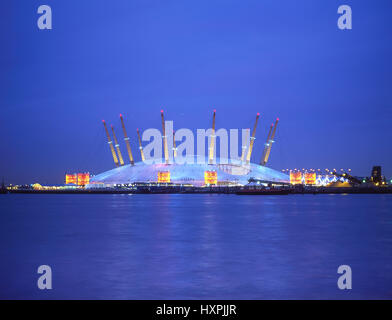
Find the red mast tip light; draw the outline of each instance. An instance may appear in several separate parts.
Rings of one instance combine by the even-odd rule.
[[[163,113],[164,112],[163,109],[159,112]]]
[[[122,116],[121,112],[119,116],[122,117]]]
[[[278,121],[279,121],[279,118],[275,119]]]
[[[216,109],[214,109],[213,112],[216,113]]]
[[[105,120],[102,120],[103,123],[105,123]]]
[[[261,115],[259,114],[261,113],[257,113],[257,116]]]

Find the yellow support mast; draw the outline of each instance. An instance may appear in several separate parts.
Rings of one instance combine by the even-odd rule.
[[[121,152],[119,144],[117,139],[115,133],[113,125],[111,125],[111,127],[113,135],[114,141],[118,156],[120,164],[120,166],[123,166],[124,164],[123,158]]]
[[[137,129],[138,140],[139,144],[139,149],[141,154],[141,158],[144,163],[145,159],[145,158],[142,145],[141,140],[139,129]]]
[[[107,136],[108,142],[113,158],[114,162],[117,168],[119,166],[118,159],[113,146],[113,143],[109,134],[109,132],[107,128],[105,120],[102,120],[105,130]]]
[[[266,154],[268,149],[269,143],[270,138],[274,124],[272,123],[270,127],[266,142],[264,145],[264,148],[261,160],[261,163],[260,164],[264,166],[265,164],[265,162],[264,162]]]
[[[175,139],[175,132],[173,129],[173,158],[174,160],[177,156],[177,151]]]
[[[257,125],[260,114],[258,113],[257,112],[255,123],[253,128],[252,135],[250,139],[250,144],[247,155],[246,162],[248,165],[250,162],[250,160],[253,148],[255,137]]]
[[[165,162],[167,164],[169,164],[169,156],[167,140],[165,127],[164,114],[162,109],[161,112],[161,117],[162,125],[163,137],[162,135],[163,141],[164,150]]]
[[[241,163],[243,163],[245,156],[245,151],[247,147],[246,145],[242,145],[242,150],[241,159]]]
[[[131,149],[129,138],[127,134],[126,129],[124,123],[122,114],[120,114],[120,117],[123,131],[124,135],[124,139],[126,144],[128,154],[130,162],[132,166],[134,165],[134,161]]]
[[[215,123],[216,111],[214,108],[213,112],[213,116],[212,131],[210,140],[209,153],[208,164],[213,164],[214,157],[215,139]]]
[[[270,139],[268,143],[268,148],[266,152],[265,158],[262,165],[265,166],[267,164],[271,150],[272,146],[272,143],[274,143],[274,139],[277,127],[279,120],[279,118],[277,118],[275,122],[272,134]]]

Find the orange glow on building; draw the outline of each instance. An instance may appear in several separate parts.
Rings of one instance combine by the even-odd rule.
[[[77,182],[77,174],[66,174],[65,179],[65,183],[68,184],[75,184],[76,186]]]
[[[41,185],[37,183],[36,183],[32,185],[33,189],[36,190],[43,190],[43,189],[42,185]]]
[[[305,173],[304,177],[305,179],[305,184],[310,185],[312,185],[316,184],[316,173]]]
[[[291,171],[290,174],[290,183],[293,184],[301,184],[302,182],[302,173],[299,171]]]
[[[81,186],[85,186],[85,185],[89,184],[90,176],[90,174],[88,173],[78,173],[77,176],[77,185]]]
[[[170,183],[170,172],[168,171],[161,171],[163,172],[158,172],[158,183]]]
[[[205,184],[208,185],[216,185],[217,183],[217,172],[215,171],[205,171],[204,174]]]

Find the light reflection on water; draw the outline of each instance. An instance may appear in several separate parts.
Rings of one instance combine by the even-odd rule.
[[[0,298],[48,298],[82,299],[91,298],[145,299],[255,299],[326,298],[330,299],[365,298],[392,298],[392,197],[388,195],[316,195],[267,196],[202,195],[0,195]],[[53,268],[53,290],[45,292],[36,288],[36,268],[43,263]],[[337,267],[343,264],[351,265],[353,272],[353,288],[350,292],[337,290]]]

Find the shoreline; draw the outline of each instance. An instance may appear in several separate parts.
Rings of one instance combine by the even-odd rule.
[[[392,187],[382,187],[376,188],[368,187],[364,188],[356,187],[342,187],[338,188],[330,187],[289,188],[273,188],[269,189],[236,187],[205,187],[201,188],[193,187],[143,187],[145,188],[127,189],[87,189],[65,190],[44,190],[22,189],[4,189],[0,191],[1,194],[225,194],[248,195],[279,195],[302,194],[311,194],[315,195],[320,194],[392,194]]]

